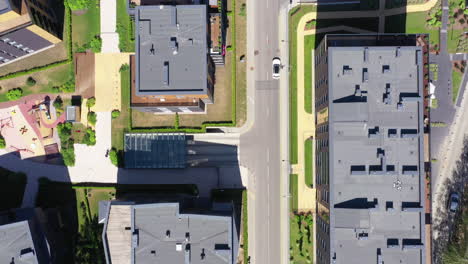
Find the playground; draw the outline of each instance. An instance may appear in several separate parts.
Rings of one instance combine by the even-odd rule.
[[[38,161],[47,161],[58,156],[59,140],[55,128],[59,122],[64,122],[65,118],[64,113],[57,118],[54,107],[51,108],[51,101],[49,97],[37,97],[24,101],[19,101],[18,104],[0,109],[0,133],[6,139],[6,152],[15,152],[23,159],[27,159],[34,158]]]

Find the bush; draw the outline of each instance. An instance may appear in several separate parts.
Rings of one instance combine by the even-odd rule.
[[[120,111],[118,110],[113,110],[111,116],[112,114],[112,119],[115,119],[119,117],[120,115]]]
[[[34,86],[36,84],[36,80],[34,78],[30,77],[28,77],[27,81],[26,79],[26,84],[29,86]]]
[[[89,112],[87,116],[88,121],[90,124],[94,126],[95,125],[97,121],[97,117],[95,112]]]
[[[65,93],[71,93],[75,91],[75,80],[72,78],[65,83],[56,88],[54,86],[53,90],[54,92],[58,90],[59,91]]]
[[[112,164],[116,166],[120,165],[119,164],[118,154],[116,150],[114,149],[112,149],[109,153],[109,157],[111,161]]]
[[[241,3],[243,4],[241,5],[239,15],[245,17],[246,15],[246,5],[245,3]]]
[[[95,36],[88,45],[89,45],[89,49],[91,49],[94,53],[98,53],[101,52],[102,43],[102,39],[98,36]]]
[[[92,98],[88,98],[86,104],[88,108],[90,108],[94,106],[96,102],[96,101],[95,97],[90,97]]]
[[[15,89],[11,89],[7,92],[6,96],[8,100],[13,101],[17,100],[23,96],[23,90],[20,88],[13,88]]]
[[[88,8],[90,4],[90,0],[66,0],[66,3],[70,9],[74,11],[77,10],[83,10],[88,9]]]
[[[63,107],[63,102],[60,96],[57,96],[53,103],[53,106],[57,109],[62,109]]]
[[[62,147],[61,152],[63,161],[66,166],[74,166],[75,162],[75,157],[74,148],[73,144],[70,144],[70,145],[66,147]]]
[[[6,146],[6,142],[2,135],[0,133],[0,149],[4,149]]]
[[[70,139],[71,139],[72,129],[72,123],[68,122],[64,122],[66,123],[61,123],[57,125],[57,131],[62,144],[63,145],[69,143]]]
[[[96,144],[96,137],[95,132],[92,128],[88,128],[87,127],[85,136],[83,138],[82,142],[87,145],[90,146],[92,146]]]
[[[120,72],[125,71],[130,69],[130,68],[129,64],[122,64],[122,66],[120,68]]]

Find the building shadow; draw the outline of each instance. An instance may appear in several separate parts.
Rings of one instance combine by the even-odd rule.
[[[45,159],[45,157],[37,157],[29,159],[22,159],[15,153],[8,153],[0,156],[0,166],[12,171],[26,174],[26,183],[21,207],[26,208],[36,208],[40,209],[40,213],[38,217],[50,248],[51,263],[74,263],[75,248],[74,247],[76,235],[78,231],[78,224],[76,206],[77,202],[75,192],[72,186],[67,167],[58,165],[54,165],[37,162],[39,160]]]

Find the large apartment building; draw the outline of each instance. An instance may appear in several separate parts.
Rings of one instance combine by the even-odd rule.
[[[359,264],[363,263],[390,264],[404,263],[409,264],[423,264],[430,255],[425,249],[425,204],[424,133],[425,105],[424,98],[425,81],[424,65],[427,61],[426,35],[327,35],[315,51],[315,76],[316,148],[317,224],[316,240],[317,246],[317,264]]]
[[[64,3],[59,0],[0,0],[0,67],[50,48],[61,41],[63,37]]]
[[[164,113],[177,112],[191,113],[192,112],[205,112],[205,105],[213,103],[214,75],[214,65],[208,53],[208,14],[206,5],[179,5],[175,6],[157,5],[140,5],[131,10],[134,16],[136,24],[136,53],[131,60],[132,83],[131,88],[131,107],[139,111]]]

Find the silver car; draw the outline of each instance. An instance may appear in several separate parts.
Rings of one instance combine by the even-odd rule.
[[[460,198],[459,194],[455,192],[452,192],[450,195],[448,204],[448,208],[450,211],[451,212],[456,212],[459,206]]]

